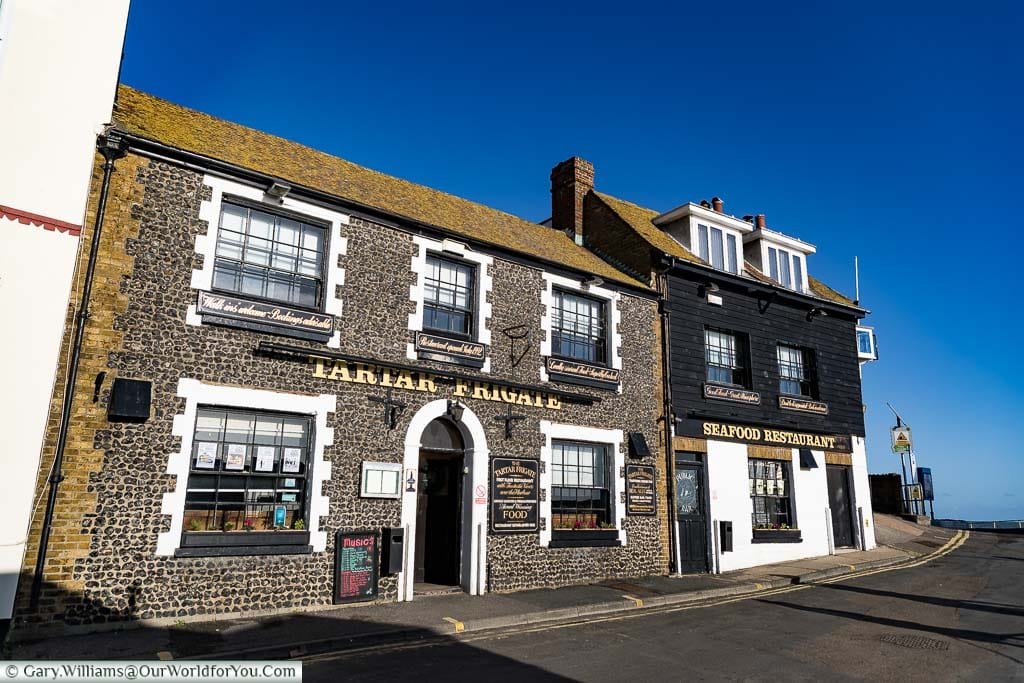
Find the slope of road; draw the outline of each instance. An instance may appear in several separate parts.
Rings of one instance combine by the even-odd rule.
[[[307,681],[360,680],[488,680],[574,680],[578,681],[661,680],[1024,680],[1024,537],[974,533],[956,550],[906,568],[874,570],[849,579],[780,589],[745,598],[724,599],[706,604],[587,621],[367,649],[307,661],[303,679]]]

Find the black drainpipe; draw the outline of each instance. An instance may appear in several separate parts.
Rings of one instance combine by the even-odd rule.
[[[675,558],[676,574],[680,572],[680,559],[677,555],[677,532],[675,514],[674,450],[673,441],[674,414],[672,402],[671,373],[671,349],[670,324],[668,306],[668,274],[674,264],[674,258],[670,258],[665,271],[656,273],[659,295],[659,311],[661,320],[663,373],[663,394],[664,398],[663,417],[665,434],[667,511],[668,516],[670,551],[670,559]]]
[[[30,605],[33,609],[37,607],[41,591],[49,537],[59,484],[63,481],[62,464],[71,412],[74,388],[76,383],[84,328],[89,315],[89,303],[111,175],[114,171],[114,162],[124,156],[127,150],[127,143],[115,132],[109,131],[98,139],[97,148],[105,160],[103,167],[103,178],[99,196],[93,234],[78,313],[75,319],[75,327],[62,403],[62,410],[54,458],[49,478],[49,489],[31,590]]]

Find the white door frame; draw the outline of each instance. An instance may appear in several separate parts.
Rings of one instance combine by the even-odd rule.
[[[485,576],[487,532],[487,492],[489,452],[483,427],[479,419],[468,407],[462,405],[463,413],[459,422],[455,423],[461,434],[465,445],[464,466],[470,471],[463,477],[460,582],[462,588],[471,595],[486,593]],[[423,406],[412,418],[405,440],[401,523],[405,531],[405,553],[402,572],[399,581],[399,601],[411,601],[414,596],[414,583],[417,495],[419,463],[422,435],[428,424],[434,420],[447,414],[448,399],[438,399]],[[411,488],[407,484],[410,476],[415,483]]]

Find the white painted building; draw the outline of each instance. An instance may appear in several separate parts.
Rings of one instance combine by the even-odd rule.
[[[86,3],[63,0],[0,0],[0,261],[0,316],[17,334],[4,334],[0,342],[0,373],[6,389],[0,397],[0,430],[5,435],[0,458],[5,493],[0,501],[0,620],[9,618],[23,558],[42,439],[65,322],[65,314],[80,241],[97,135],[110,120],[130,0],[90,0]]]

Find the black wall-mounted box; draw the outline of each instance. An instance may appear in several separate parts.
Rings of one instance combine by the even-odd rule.
[[[720,529],[719,533],[720,543],[720,552],[733,552],[733,523],[730,521],[719,521]]]
[[[403,570],[404,546],[404,528],[384,528],[382,535],[383,539],[382,546],[382,575],[394,575],[399,573]]]
[[[118,377],[113,380],[108,408],[108,419],[112,421],[129,422],[145,422],[150,416],[152,382],[147,381],[122,378]]]

